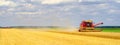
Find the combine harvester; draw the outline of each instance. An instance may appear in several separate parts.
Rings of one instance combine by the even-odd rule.
[[[94,25],[92,20],[84,20],[86,21],[82,21],[82,24],[81,22],[80,27],[78,31],[81,32],[101,32],[103,30],[96,30],[95,27],[104,23],[102,22],[95,24]]]

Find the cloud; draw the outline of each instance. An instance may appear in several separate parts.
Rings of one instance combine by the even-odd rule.
[[[3,11],[0,11],[0,15],[2,15],[7,12]]]
[[[117,12],[117,10],[111,9],[107,12],[109,13],[113,13]]]
[[[16,6],[16,3],[12,1],[0,0],[0,6],[12,6],[10,7]]]
[[[82,0],[78,0],[78,2],[82,2]]]
[[[81,0],[86,2],[87,1],[87,2],[96,2],[96,1],[101,1],[101,0]],[[103,1],[103,0],[102,0]]]
[[[75,0],[41,0],[41,4],[57,4],[62,3],[73,2],[77,0]]]
[[[113,9],[109,9],[107,12],[109,14],[120,14],[120,10]]]
[[[110,21],[114,21],[114,19],[112,18],[108,18],[105,20]]]
[[[41,15],[45,13],[41,12],[17,12],[14,14],[19,15]]]
[[[56,26],[72,26],[79,25],[80,21],[87,19],[92,19],[97,22],[98,21],[106,21],[106,23],[107,23],[114,20],[115,19],[111,19],[110,16],[112,17],[114,16],[115,18],[119,18],[120,10],[119,5],[117,5],[119,6],[115,5],[120,3],[114,3],[116,2],[111,3],[103,0],[97,0],[99,1],[95,0],[30,0],[32,1],[28,0],[20,0],[8,1],[2,0],[4,1],[0,1],[0,6],[5,6],[0,8],[3,11],[0,11],[0,20],[2,20],[1,22],[2,22],[1,24],[8,25],[32,25],[45,26],[43,25],[47,26],[51,25]],[[15,6],[17,2],[18,6],[14,8],[8,7],[7,6],[10,6],[13,5],[13,7],[15,3]],[[82,4],[82,3],[86,3],[87,5]],[[5,19],[3,19],[2,19],[2,16],[5,18]],[[3,21],[3,20],[7,22],[4,23]],[[114,22],[113,26],[115,24]],[[105,18],[107,17],[108,19]],[[120,21],[115,21],[118,22]],[[109,25],[111,25],[110,23]],[[11,16],[12,15],[14,16]]]
[[[120,3],[120,0],[115,0],[115,2]]]
[[[40,2],[42,4],[58,4],[65,3],[74,2],[78,3],[77,2],[79,3],[84,2],[88,2],[86,3],[90,2],[89,3],[102,2],[107,2],[105,1],[101,0],[103,1],[99,0],[30,0],[33,2]]]
[[[36,7],[37,6],[33,6],[35,5],[28,3],[23,4],[21,5],[24,6],[24,7],[32,9]]]

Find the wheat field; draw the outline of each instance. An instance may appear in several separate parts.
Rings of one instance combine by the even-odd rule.
[[[67,31],[69,32],[65,31],[49,31],[53,29],[0,29],[0,45],[120,45],[120,33],[116,33],[104,32],[77,32]]]

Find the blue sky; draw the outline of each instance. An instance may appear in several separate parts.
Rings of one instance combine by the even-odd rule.
[[[0,0],[0,26],[56,26],[73,27],[78,27],[80,22],[83,20],[87,20],[90,19],[94,21],[95,23],[100,22],[104,22],[104,25],[102,26],[120,26],[120,18],[119,20],[120,16],[120,0]]]

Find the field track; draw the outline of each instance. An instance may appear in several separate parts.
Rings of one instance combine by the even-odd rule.
[[[26,29],[28,30],[24,29],[0,29],[0,45],[120,45],[120,33],[116,33],[104,32],[73,32],[59,31],[40,31],[36,30],[36,31],[32,29]]]

